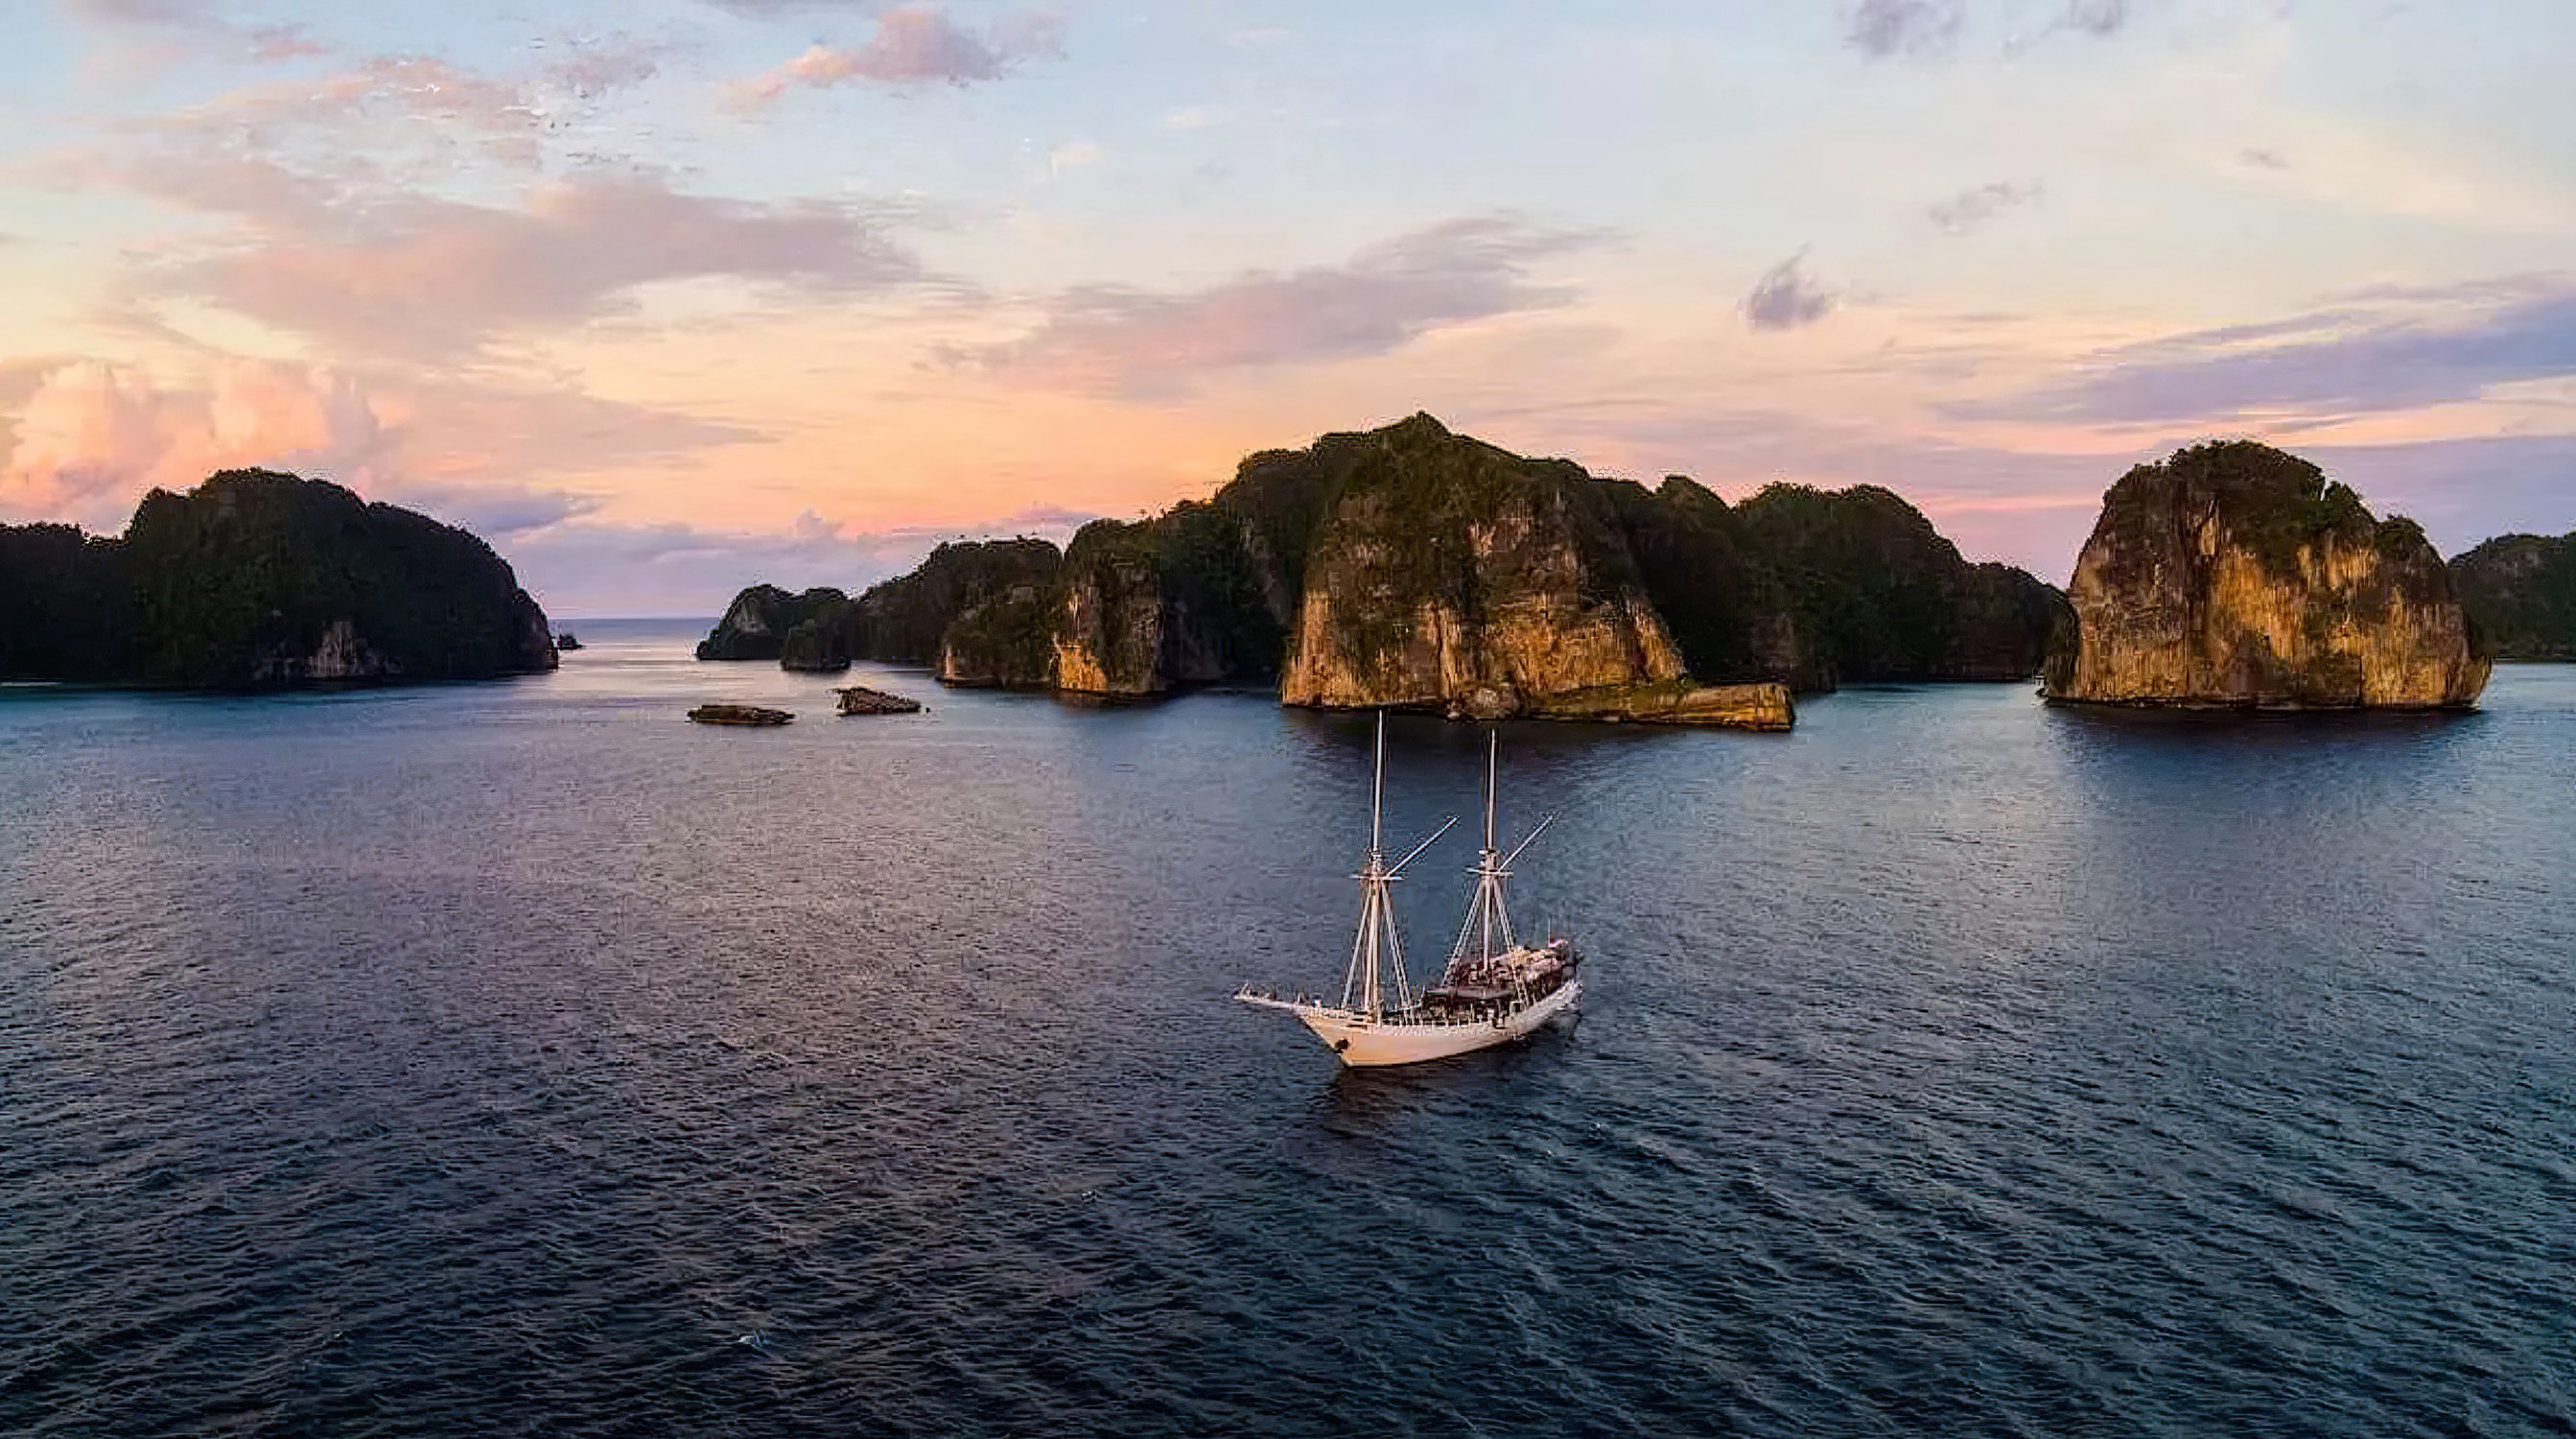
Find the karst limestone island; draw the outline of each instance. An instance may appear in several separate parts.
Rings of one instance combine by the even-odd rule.
[[[2068,591],[2077,628],[2049,658],[2044,692],[2054,701],[2137,706],[2291,709],[2459,709],[2474,705],[2490,674],[2490,652],[2460,598],[2451,571],[2412,520],[2374,518],[2354,492],[2305,461],[2253,442],[2203,444],[2132,470],[2111,488]]]
[[[1612,719],[1783,729],[1793,723],[1791,695],[1851,681],[2032,678],[2066,612],[2055,589],[2006,565],[1970,564],[1903,499],[1874,486],[1831,492],[1777,484],[1737,506],[1678,476],[1655,488],[1592,476],[1570,461],[1524,459],[1417,415],[1377,431],[1327,435],[1304,450],[1255,453],[1210,500],[1181,503],[1155,519],[1087,524],[1065,550],[1031,539],[941,545],[917,570],[851,599],[838,590],[746,589],[697,651],[702,659],[776,659],[793,669],[838,670],[856,659],[930,665],[943,682],[1138,698],[1211,683],[1275,684],[1288,705],[1414,708],[1465,717]]]
[[[2463,602],[2501,660],[2576,662],[2576,531],[2556,538],[2516,533],[2491,539],[2452,559],[2451,566]]]
[[[0,526],[0,678],[197,689],[256,689],[315,683],[474,679],[553,669],[557,656],[546,616],[517,582],[511,567],[474,535],[391,505],[369,503],[335,484],[264,471],[227,471],[182,494],[155,489],[143,499],[121,538],[93,537],[67,525]]]

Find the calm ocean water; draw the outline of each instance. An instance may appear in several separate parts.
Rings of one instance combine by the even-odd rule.
[[[1560,816],[1522,865],[1520,917],[1571,927],[1594,957],[1581,1023],[1523,1047],[1415,1071],[1342,1073],[1299,1027],[1225,999],[1238,982],[1323,987],[1348,951],[1368,724],[1223,693],[1124,709],[890,682],[930,702],[924,716],[834,720],[824,680],[687,661],[685,626],[594,624],[559,675],[501,684],[249,700],[0,690],[0,1432],[39,1434],[2449,1434],[2571,1433],[2576,1398],[2576,668],[2508,667],[2470,718],[2196,724],[2050,712],[2019,685],[1856,691],[1810,702],[1793,737],[1525,725],[1504,728],[1505,822]],[[1391,727],[1391,830],[1412,834],[1476,804],[1480,733],[1409,719]],[[1452,838],[1401,893],[1417,973],[1447,943],[1472,845]],[[704,697],[788,703],[797,725],[735,732],[680,721]]]

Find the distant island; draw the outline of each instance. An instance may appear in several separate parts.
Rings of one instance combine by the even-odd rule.
[[[775,659],[792,669],[839,670],[857,659],[929,665],[943,682],[1137,698],[1215,682],[1277,685],[1284,703],[1327,707],[1398,706],[1476,717],[1606,718],[1786,728],[1791,695],[1858,681],[2030,679],[2040,671],[2053,632],[2072,622],[2058,591],[2017,568],[1969,562],[1901,497],[1871,485],[1835,492],[1777,483],[1737,506],[1684,477],[1655,488],[1592,476],[1570,461],[1525,459],[1418,415],[1375,431],[1326,435],[1305,449],[1255,453],[1210,500],[1183,502],[1151,520],[1087,524],[1064,550],[1032,538],[942,545],[916,570],[850,599],[840,590],[745,589],[697,652],[702,659]]]
[[[2576,662],[2576,531],[2559,538],[2516,533],[2491,539],[2450,560],[2462,600],[2501,660]]]
[[[225,690],[312,684],[485,678],[552,669],[558,661],[547,618],[502,559],[474,535],[405,509],[366,501],[339,485],[266,470],[220,472],[185,494],[153,489],[119,538],[94,537],[66,524],[0,526],[0,679]]]
[[[2356,493],[2304,460],[2258,443],[2226,440],[2185,448],[2161,463],[2135,467],[2111,487],[2068,591],[2078,625],[2050,658],[2044,691],[2053,701],[2154,707],[2296,709],[2455,709],[2473,706],[2488,679],[2491,652],[2461,601],[2450,570],[2413,520],[2373,518]]]

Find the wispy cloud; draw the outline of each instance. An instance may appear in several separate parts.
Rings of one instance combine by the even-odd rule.
[[[2412,291],[2394,308],[2358,297],[2317,312],[2275,321],[2189,333],[2098,355],[2074,378],[2007,400],[1957,408],[1962,415],[2121,424],[2224,423],[2245,418],[2313,420],[2472,400],[2496,385],[2576,376],[2576,283],[2562,278],[2515,282],[2502,302],[2492,281],[2448,291]]]
[[[718,9],[749,18],[765,19],[787,14],[846,10],[863,12],[876,8],[878,0],[701,0],[706,4]]]
[[[1873,59],[1929,56],[1947,52],[1957,40],[1964,21],[1963,0],[1859,0],[1847,11],[1845,41],[1853,49]]]
[[[1936,227],[1953,234],[1963,233],[1977,228],[2013,210],[2036,203],[2043,195],[2043,187],[2036,183],[1993,182],[1961,191],[1926,208],[1925,215]]]
[[[1823,320],[1839,303],[1839,295],[1803,272],[1803,250],[1769,269],[1741,304],[1741,310],[1749,327],[1758,332],[1787,331],[1811,325]]]
[[[1182,391],[1207,372],[1386,354],[1439,329],[1564,302],[1571,291],[1532,279],[1533,263],[1606,241],[1605,232],[1552,229],[1501,215],[1454,220],[1365,249],[1344,263],[1285,272],[1253,271],[1205,289],[1168,294],[1107,285],[1075,289],[1048,300],[1039,327],[1015,342],[951,352],[961,364],[1025,383],[1082,391],[1147,395]]]
[[[676,191],[649,177],[583,177],[542,186],[519,209],[410,196],[373,206],[357,231],[305,210],[306,197],[281,179],[253,174],[276,193],[259,202],[256,241],[147,270],[132,281],[137,304],[182,297],[232,311],[282,332],[319,338],[352,353],[434,358],[470,353],[507,334],[576,325],[629,310],[636,290],[657,282],[716,277],[771,284],[821,296],[881,292],[921,278],[920,265],[867,210],[839,202],[756,203]]]
[[[980,31],[959,25],[934,5],[908,4],[882,14],[868,40],[849,46],[815,45],[793,60],[745,84],[738,93],[745,102],[756,105],[774,101],[794,87],[826,88],[852,82],[902,87],[942,84],[960,86],[997,80],[1022,61],[1061,55],[1063,24],[1051,11],[1028,11],[1000,18]]]
[[[2424,524],[2447,554],[2457,553],[2486,538],[2513,531],[2559,534],[2576,528],[2576,434],[2507,434],[2372,445],[2301,446],[2301,453],[2363,494],[2380,513],[2402,513]]]
[[[112,123],[98,142],[27,169],[70,189],[120,188],[231,223],[209,233],[201,225],[125,255],[97,313],[128,331],[148,331],[177,305],[209,305],[327,345],[340,356],[456,357],[504,335],[575,324],[629,310],[639,288],[665,281],[721,277],[832,295],[902,284],[919,273],[912,255],[888,237],[883,216],[851,201],[753,202],[678,190],[657,174],[566,164],[561,132],[612,94],[650,79],[666,47],[610,36],[541,47],[545,60],[513,78],[483,74],[431,56],[370,57],[319,77],[251,83],[168,113]],[[518,204],[485,198],[503,185],[519,189]]]
[[[369,497],[400,504],[469,530],[488,541],[496,542],[531,534],[596,512],[604,502],[599,495],[506,482],[494,483],[412,482],[377,487]]]
[[[2066,28],[2099,38],[2106,38],[2122,31],[2133,18],[2133,0],[2070,0],[2060,23]]]
[[[147,31],[196,42],[219,41],[250,59],[265,62],[282,61],[328,53],[300,26],[276,24],[244,26],[227,18],[214,0],[61,0],[62,9],[76,20],[107,30]]]
[[[1844,42],[1851,49],[1873,60],[1905,58],[1926,59],[1945,56],[1957,49],[1970,20],[1970,0],[1853,0],[1844,13]],[[2060,8],[2018,39],[2006,40],[2003,53],[2016,53],[2057,35],[2070,34],[2105,40],[2125,32],[2136,19],[2140,0],[2061,0]],[[1996,11],[1996,21],[2016,26],[2030,20],[2026,7],[2008,5],[1977,8]]]
[[[647,44],[572,41],[545,66],[509,78],[480,73],[432,56],[385,56],[362,59],[323,76],[258,81],[171,112],[116,124],[103,140],[60,167],[74,183],[123,178],[149,193],[211,211],[246,215],[260,212],[283,180],[312,200],[367,201],[493,169],[535,172],[557,156],[568,130],[595,114],[616,92],[650,79],[663,51]],[[224,200],[225,185],[190,173],[249,175],[256,169],[269,175],[255,193],[236,203]]]
[[[1072,139],[1057,145],[1049,152],[1048,163],[1051,172],[1061,174],[1067,171],[1097,165],[1107,157],[1106,149],[1095,142],[1085,139]]]

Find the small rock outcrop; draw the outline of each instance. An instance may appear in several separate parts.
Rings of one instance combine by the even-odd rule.
[[[687,717],[691,721],[704,724],[758,727],[778,726],[793,722],[793,712],[775,708],[731,703],[711,703],[698,706],[689,711]]]
[[[2123,705],[2294,709],[2461,708],[2475,704],[2491,664],[2457,595],[2450,571],[2412,520],[2374,518],[2355,493],[2307,462],[2257,443],[2231,441],[2200,445],[2130,471],[2109,492],[2068,591],[2076,623],[2048,662],[2045,692],[2052,701]]]
[[[1554,696],[1530,708],[1532,716],[1552,719],[1709,726],[1787,733],[1794,727],[1795,715],[1790,689],[1778,682],[1706,686],[1684,681]]]
[[[155,489],[143,499],[122,537],[101,540],[60,524],[0,528],[0,678],[217,689],[484,678],[548,670],[558,662],[546,615],[518,584],[510,566],[477,537],[409,510],[366,501],[341,486],[273,471],[220,472],[185,494]]]
[[[917,713],[923,708],[919,701],[864,686],[849,686],[836,689],[837,711],[842,716]]]
[[[2523,661],[2576,661],[2576,531],[2557,538],[2517,533],[2488,540],[2449,562],[2462,602],[2500,659]]]

